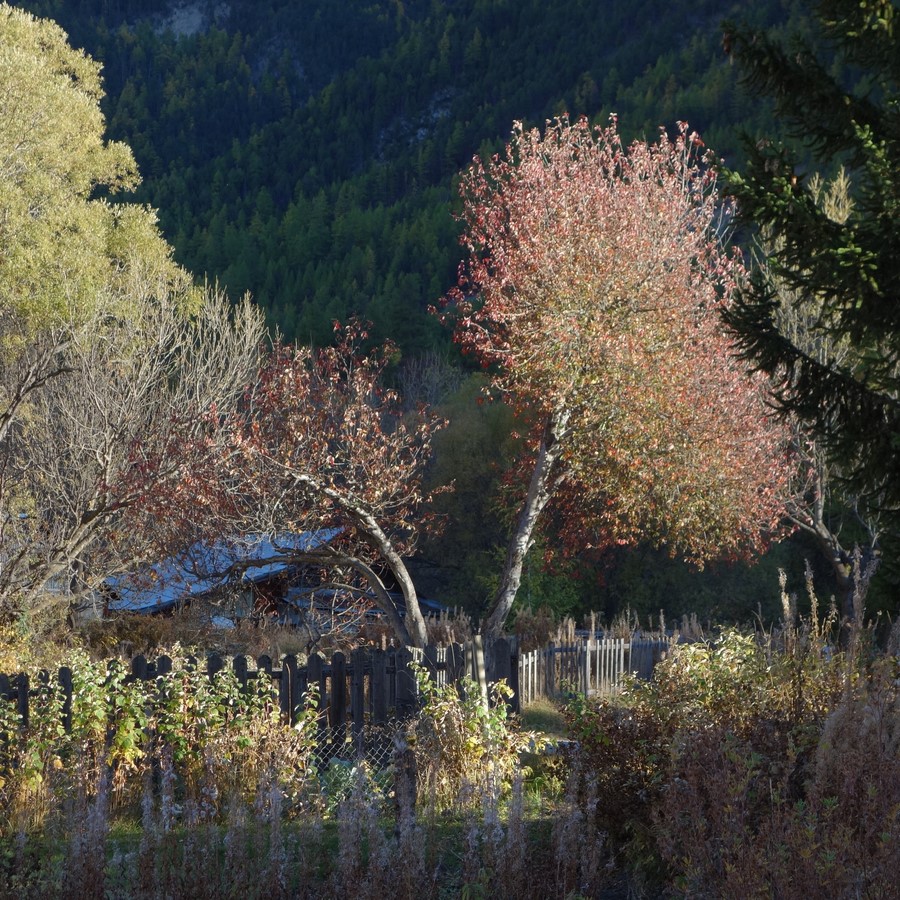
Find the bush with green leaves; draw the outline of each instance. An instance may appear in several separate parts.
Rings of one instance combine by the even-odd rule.
[[[422,666],[415,669],[421,705],[415,733],[415,752],[420,784],[433,796],[438,807],[449,807],[468,791],[478,797],[487,790],[505,789],[512,783],[523,751],[534,747],[538,737],[521,729],[509,712],[507,703],[513,693],[504,681],[492,685],[489,703],[485,704],[480,688],[471,678],[465,677],[459,685],[437,683]]]
[[[281,720],[276,687],[269,677],[250,678],[245,688],[229,668],[211,677],[178,647],[172,653],[173,670],[150,681],[131,678],[126,665],[118,660],[95,662],[79,652],[71,655],[72,686],[71,727],[67,731],[63,724],[63,692],[57,677],[32,679],[28,725],[24,726],[14,701],[0,700],[0,821],[6,821],[11,829],[40,826],[55,797],[94,792],[104,770],[109,773],[114,804],[121,808],[137,801],[143,790],[144,775],[167,759],[179,797],[213,796],[220,799],[213,812],[235,794],[252,798],[262,780],[276,779],[291,809],[299,809],[315,773],[314,759],[316,716],[313,702],[306,705],[292,727]]]

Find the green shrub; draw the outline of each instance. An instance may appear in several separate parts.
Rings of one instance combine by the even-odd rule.
[[[535,746],[536,735],[521,730],[508,712],[507,702],[513,693],[503,681],[493,685],[489,706],[485,706],[478,686],[471,678],[465,678],[460,685],[438,685],[423,667],[415,667],[421,702],[415,737],[415,752],[420,784],[434,796],[437,807],[448,807],[458,800],[465,787],[475,796],[512,784],[521,752]]]
[[[251,799],[263,779],[276,779],[291,811],[302,807],[306,789],[314,777],[316,713],[311,702],[301,712],[293,728],[282,721],[275,684],[267,677],[250,679],[245,690],[232,671],[224,669],[210,678],[177,647],[172,653],[174,670],[151,681],[132,680],[125,664],[118,660],[96,662],[74,651],[69,660],[73,683],[70,731],[63,728],[63,693],[57,678],[32,679],[28,727],[23,727],[14,701],[0,700],[0,832],[40,826],[54,800],[94,792],[103,772],[109,772],[113,803],[120,808],[140,801],[145,774],[163,759],[170,760],[175,789],[181,799],[206,797],[206,807],[218,814],[223,803],[236,794]]]

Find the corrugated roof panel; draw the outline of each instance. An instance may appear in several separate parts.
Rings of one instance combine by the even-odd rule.
[[[248,535],[228,541],[222,540],[212,544],[198,542],[180,555],[160,562],[141,571],[110,578],[103,583],[113,596],[108,605],[111,611],[151,612],[167,610],[188,599],[208,594],[234,578],[243,566],[240,579],[246,582],[255,583],[285,571],[294,564],[289,557],[290,552],[310,552],[330,542],[339,534],[341,529],[333,528],[299,534],[267,535]]]

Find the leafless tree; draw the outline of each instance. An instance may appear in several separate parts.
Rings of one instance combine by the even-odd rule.
[[[141,536],[122,533],[115,528],[120,515],[136,499],[131,467],[140,466],[149,449],[159,459],[159,449],[196,436],[211,414],[228,414],[255,373],[265,334],[262,316],[247,299],[234,308],[223,294],[208,290],[192,312],[186,296],[163,292],[135,303],[124,315],[105,308],[77,327],[45,333],[41,341],[0,374],[9,380],[1,387],[6,404],[0,424],[0,500],[4,514],[0,527],[0,613],[10,615],[20,608],[58,602],[73,579],[83,589],[141,557]],[[148,491],[170,474],[163,465],[140,482]]]

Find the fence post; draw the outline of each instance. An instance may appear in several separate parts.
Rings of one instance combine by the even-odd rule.
[[[364,680],[367,657],[366,650],[358,648],[353,651],[351,661],[352,670],[351,677],[351,698],[352,738],[358,758],[363,756],[365,690],[365,684]]]
[[[332,733],[331,737],[336,747],[342,748],[346,740],[346,663],[344,654],[339,651],[333,654],[331,660],[331,700],[329,712],[329,723]]]

